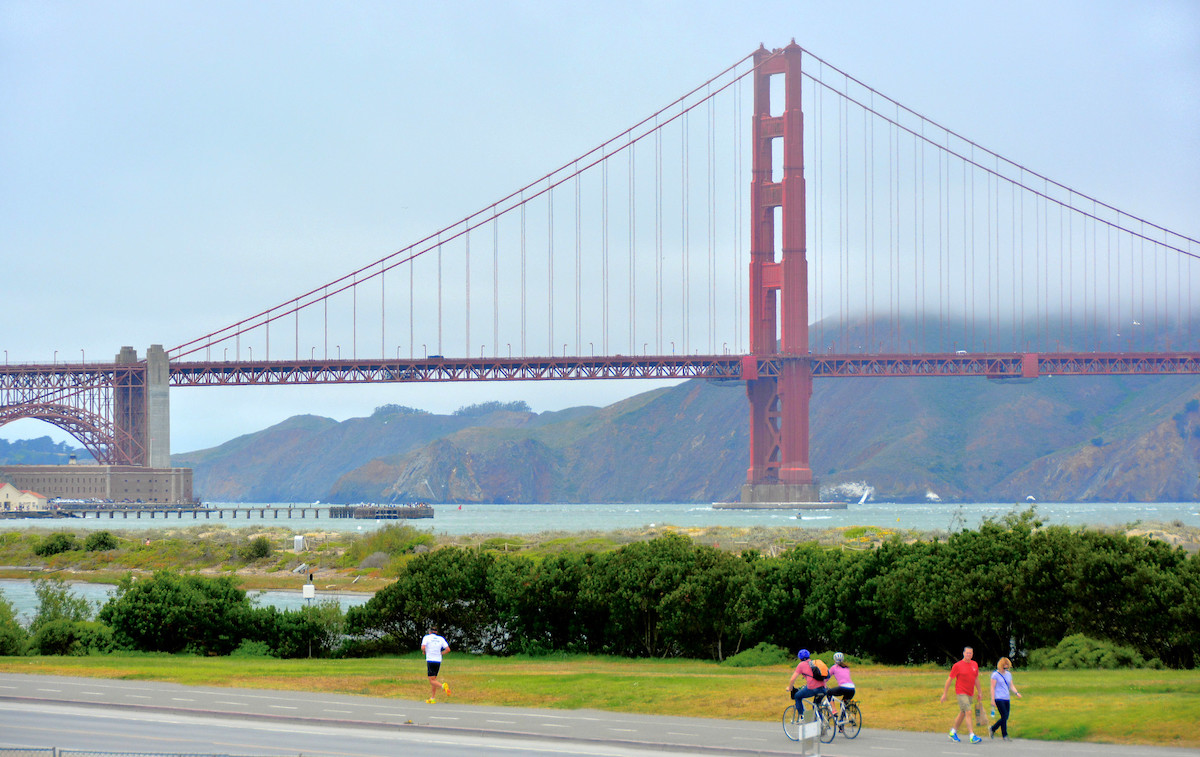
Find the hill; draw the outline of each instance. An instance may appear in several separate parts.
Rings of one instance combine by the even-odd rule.
[[[692,381],[636,396],[609,406],[538,414],[519,408],[491,406],[445,416],[393,406],[344,422],[304,415],[209,450],[173,456],[173,464],[193,467],[200,496],[211,501],[278,501],[593,502],[711,502],[736,498],[747,464],[747,403],[741,385]],[[1050,501],[1188,501],[1196,499],[1200,459],[1200,384],[1192,377],[1048,378],[1022,384],[958,378],[818,380],[812,402],[812,467],[827,496],[852,496],[870,486],[879,500],[1022,501],[1028,496]]]

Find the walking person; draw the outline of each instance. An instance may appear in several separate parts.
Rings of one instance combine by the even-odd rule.
[[[999,728],[1003,741],[1010,741],[1007,730],[1007,725],[1010,713],[1010,692],[1019,698],[1023,697],[1013,683],[1011,671],[1012,664],[1008,657],[1003,657],[998,661],[996,670],[991,673],[991,697],[993,709],[998,713],[1000,719],[989,727],[989,735],[992,739]]]
[[[830,669],[830,675],[835,679],[836,685],[832,688],[827,689],[826,695],[835,719],[839,716],[838,704],[833,697],[841,697],[843,703],[853,700],[856,691],[849,667],[845,662],[844,653],[835,651],[834,658],[834,664]],[[844,731],[844,727],[839,724],[839,729]]]
[[[426,636],[422,639],[421,648],[426,657],[427,676],[431,687],[431,697],[425,701],[430,704],[436,703],[436,696],[439,688],[447,694],[450,694],[450,686],[446,683],[440,683],[438,680],[443,654],[451,649],[444,638],[438,635],[436,628],[431,626]]]
[[[815,704],[819,703],[825,692],[825,687],[823,671],[814,668],[810,660],[810,652],[806,649],[802,649],[796,654],[799,662],[788,682],[786,689],[793,697],[798,715],[802,720],[804,712],[803,700],[811,696]],[[794,684],[799,676],[804,676],[805,686],[800,689],[795,689]]]
[[[949,733],[950,741],[961,742],[958,732],[965,717],[968,723],[971,743],[979,743],[983,740],[974,733],[974,723],[971,713],[973,696],[978,702],[981,698],[978,685],[978,664],[973,661],[973,647],[964,647],[962,659],[953,665],[943,691],[941,702],[946,702],[951,683],[955,682],[955,690],[959,711],[958,715]]]

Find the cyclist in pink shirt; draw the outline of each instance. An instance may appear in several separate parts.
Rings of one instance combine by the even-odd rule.
[[[834,655],[834,664],[830,669],[830,673],[836,682],[835,686],[827,689],[826,694],[834,716],[838,717],[839,711],[833,697],[841,697],[844,702],[852,700],[855,694],[855,685],[852,679],[850,669],[845,663],[844,653],[837,651]]]

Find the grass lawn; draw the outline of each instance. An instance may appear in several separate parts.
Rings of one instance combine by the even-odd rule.
[[[636,660],[574,656],[527,658],[478,657],[451,653],[444,662],[442,679],[450,682],[455,703],[572,709],[587,708],[626,712],[776,722],[789,701],[784,689],[792,666],[736,668],[695,660]],[[1200,748],[1200,671],[1016,671],[1013,679],[1025,698],[1013,700],[1010,734],[1020,738],[1102,742]],[[421,700],[428,696],[423,659],[417,654],[400,657],[336,660],[287,660],[128,654],[81,657],[0,657],[0,669],[5,672],[169,681],[185,684],[324,692]],[[953,694],[945,705],[939,702],[948,670],[931,667],[860,666],[854,668],[866,727],[941,732],[949,728],[956,713]],[[1153,718],[1130,718],[1130,713],[1155,713]]]

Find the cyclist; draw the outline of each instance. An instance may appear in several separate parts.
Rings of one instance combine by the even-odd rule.
[[[834,652],[834,664],[830,669],[830,675],[835,679],[836,683],[834,687],[827,690],[826,695],[835,718],[839,715],[837,703],[833,698],[840,696],[843,702],[848,702],[852,700],[855,694],[855,685],[852,680],[850,669],[845,663],[845,655],[841,652]]]
[[[787,685],[787,690],[793,697],[798,715],[802,718],[804,711],[803,700],[809,697],[813,698],[814,705],[819,704],[825,693],[825,680],[814,677],[814,673],[819,675],[820,671],[814,669],[810,661],[810,652],[806,649],[801,649],[797,654],[798,663]],[[799,676],[804,675],[805,685],[802,689],[795,689],[794,684]]]

